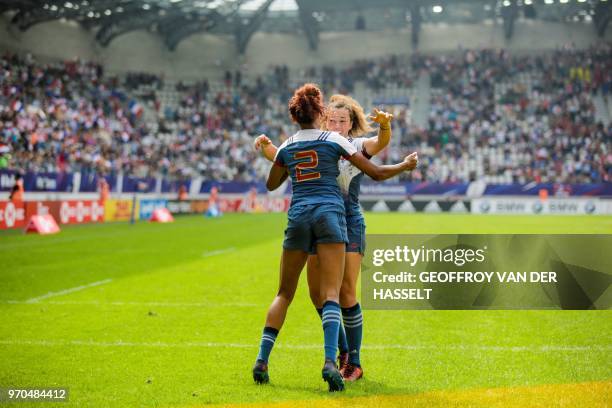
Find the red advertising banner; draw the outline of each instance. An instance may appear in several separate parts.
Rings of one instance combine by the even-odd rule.
[[[222,213],[245,212],[287,212],[290,204],[290,198],[280,197],[282,198],[259,197],[254,200],[247,197],[248,198],[218,198],[218,205],[219,209]]]
[[[216,201],[218,201],[218,209],[223,213],[231,213],[238,212],[241,206],[242,202],[241,198],[232,199],[224,198],[220,198]]]
[[[17,228],[25,226],[32,216],[38,215],[42,216],[50,215],[60,224],[75,224],[110,221],[126,220],[130,219],[132,204],[130,200],[108,200],[105,206],[102,201],[94,200],[65,200],[63,201],[29,201],[15,204],[9,201],[0,202],[0,229]],[[219,210],[224,213],[247,212],[287,212],[290,204],[290,198],[282,197],[275,198],[267,197],[247,197],[227,198],[219,197],[218,202]],[[204,213],[208,207],[208,200],[193,200],[189,203],[186,202],[181,211],[189,211],[188,205],[192,213]]]
[[[59,220],[60,214],[60,201],[25,201],[26,218],[29,222],[32,216],[37,215],[45,216],[46,215],[51,215],[55,220]]]
[[[62,224],[77,224],[95,222],[104,222],[104,215],[105,211],[103,202],[94,200],[69,200],[67,201],[61,201],[59,212],[59,222]]]
[[[257,199],[256,202],[258,207],[262,208],[266,211],[271,212],[287,212],[289,208],[291,200],[290,198],[283,197],[275,198],[271,198],[267,197],[265,198]]]
[[[0,229],[18,228],[24,226],[26,221],[25,210],[25,206],[23,202],[17,202],[5,201],[0,203]]]

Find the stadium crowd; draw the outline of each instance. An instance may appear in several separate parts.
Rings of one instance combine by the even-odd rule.
[[[558,51],[545,55],[510,56],[506,51],[467,51],[455,56],[422,57],[419,66],[431,75],[432,99],[428,125],[425,129],[411,128],[406,121],[399,120],[398,127],[401,135],[402,147],[394,159],[409,151],[418,150],[421,154],[420,170],[409,175],[413,179],[431,181],[468,181],[479,179],[492,183],[560,182],[567,183],[586,183],[612,180],[612,127],[596,122],[593,95],[608,96],[612,83],[612,54],[610,48],[581,51]]]
[[[216,84],[205,80],[190,84],[179,82],[173,87],[179,99],[174,106],[162,106],[160,101],[165,79],[151,74],[131,73],[123,76],[105,75],[102,65],[77,60],[42,64],[30,56],[5,55],[0,60],[0,168],[45,172],[73,171],[102,173],[121,172],[139,177],[160,175],[172,178],[202,177],[206,179],[251,181],[263,178],[270,165],[251,149],[253,138],[263,132],[278,143],[296,130],[287,113],[287,102],[295,85],[306,78],[320,83],[328,96],[335,92],[352,93],[357,82],[361,81],[368,90],[376,91],[390,82],[402,87],[410,88],[419,74],[428,73],[431,80],[431,106],[427,126],[419,127],[412,123],[409,106],[387,106],[395,114],[394,137],[399,139],[399,148],[389,149],[383,160],[395,161],[409,151],[418,151],[421,161],[419,169],[405,176],[409,180],[443,182],[482,179],[495,183],[528,182],[547,182],[582,183],[610,181],[612,174],[612,126],[596,122],[593,95],[609,96],[612,88],[612,53],[610,47],[583,51],[561,50],[544,55],[513,56],[504,51],[465,51],[443,56],[412,56],[407,65],[397,57],[357,61],[345,67],[322,66],[306,68],[292,74],[286,66],[273,67],[266,75],[247,81],[240,72],[226,72],[223,80]],[[138,89],[144,85],[148,90],[144,99]]]

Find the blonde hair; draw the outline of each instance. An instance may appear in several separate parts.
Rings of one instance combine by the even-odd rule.
[[[332,109],[347,109],[352,123],[352,127],[349,131],[349,135],[353,137],[359,137],[374,130],[367,118],[361,105],[354,99],[348,96],[339,94],[333,94],[330,99],[326,109],[326,114],[321,126],[323,130],[327,130],[327,116],[331,108]]]

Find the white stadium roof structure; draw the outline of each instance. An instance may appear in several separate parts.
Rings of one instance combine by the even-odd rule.
[[[105,46],[121,35],[134,30],[148,30],[159,33],[168,49],[174,50],[183,39],[200,32],[234,35],[239,52],[244,52],[252,35],[259,30],[269,32],[301,32],[305,34],[311,49],[317,49],[320,31],[375,30],[411,27],[413,45],[418,45],[421,24],[432,22],[482,23],[493,20],[500,22],[506,38],[512,38],[515,21],[519,18],[540,19],[550,21],[591,21],[598,35],[603,36],[611,16],[611,0],[371,0],[0,0],[0,13],[9,15],[12,24],[24,32],[37,23],[63,19],[75,21],[93,32],[98,43]]]

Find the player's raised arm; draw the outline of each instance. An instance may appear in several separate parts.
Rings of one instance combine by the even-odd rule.
[[[391,137],[391,122],[393,118],[392,114],[387,112],[381,111],[374,107],[372,114],[369,117],[372,121],[379,124],[379,131],[377,136],[364,140],[363,145],[365,150],[370,156],[374,156],[382,150],[389,144]]]
[[[254,142],[254,149],[257,151],[261,151],[264,157],[269,161],[273,162],[277,152],[277,148],[265,134],[262,134],[257,137]]]
[[[272,160],[274,164],[270,170],[266,184],[268,191],[272,191],[278,188],[287,178],[289,174],[286,160],[284,146],[286,145],[284,144],[278,149],[275,148],[276,152]]]
[[[400,163],[392,165],[384,165],[380,166],[376,165],[369,160],[362,154],[358,152],[349,157],[348,160],[359,169],[376,181],[381,181],[395,176],[405,171],[413,170],[418,165],[418,156],[416,151],[405,157],[404,161]]]

